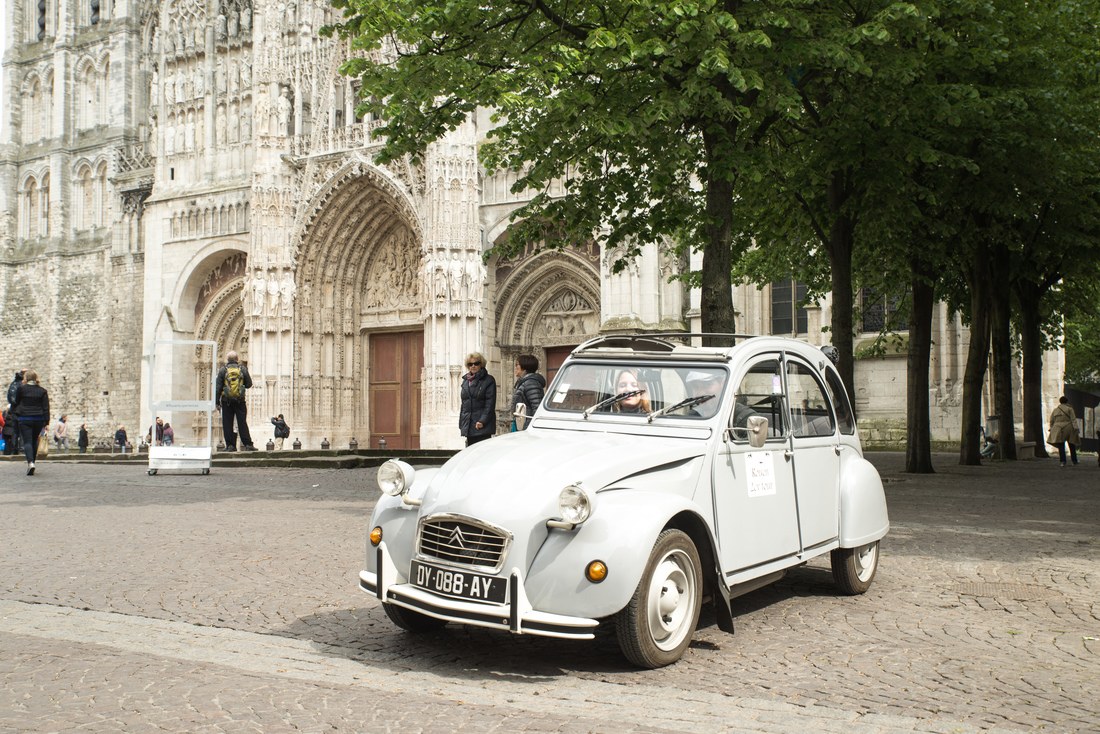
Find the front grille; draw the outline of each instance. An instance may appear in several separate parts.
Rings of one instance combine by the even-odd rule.
[[[421,523],[418,551],[421,556],[432,558],[451,564],[479,567],[498,570],[503,561],[506,548],[510,539],[509,535],[497,529],[463,519],[447,518],[429,518]]]

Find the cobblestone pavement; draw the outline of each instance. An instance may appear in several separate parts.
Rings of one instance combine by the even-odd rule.
[[[659,671],[637,671],[626,665],[609,635],[592,642],[558,641],[456,627],[414,638],[392,627],[376,601],[356,588],[367,522],[375,497],[374,470],[216,468],[211,475],[146,475],[141,467],[42,462],[36,477],[25,477],[19,464],[0,464],[0,731],[326,732],[330,731],[483,732],[844,732],[1100,731],[1100,471],[1093,456],[1066,470],[1050,459],[959,468],[951,455],[937,456],[935,476],[904,475],[901,454],[870,454],[886,481],[893,530],[881,545],[882,564],[872,589],[862,597],[838,596],[825,563],[806,565],[776,584],[735,601],[736,635],[721,633],[707,617],[683,661]]]

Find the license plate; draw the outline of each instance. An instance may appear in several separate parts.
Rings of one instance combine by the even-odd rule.
[[[411,565],[411,582],[416,586],[440,595],[476,601],[499,603],[505,603],[507,588],[507,579],[434,566],[414,560]]]

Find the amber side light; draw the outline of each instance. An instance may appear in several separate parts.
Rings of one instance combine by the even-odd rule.
[[[374,546],[378,546],[382,539],[383,534],[381,526],[377,526],[372,529],[369,536],[371,544]]]
[[[606,565],[602,561],[596,560],[588,564],[585,571],[586,578],[593,583],[599,583],[606,579],[608,572]]]

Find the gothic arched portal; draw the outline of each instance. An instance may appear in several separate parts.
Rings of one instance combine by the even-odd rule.
[[[317,199],[312,219],[305,227],[295,267],[294,407],[308,441],[328,437],[333,445],[342,445],[353,437],[366,446],[377,423],[371,416],[371,403],[377,387],[371,383],[371,336],[381,334],[392,335],[377,343],[389,344],[396,338],[405,345],[398,353],[408,356],[409,363],[396,384],[386,378],[385,399],[378,393],[379,404],[403,406],[404,416],[397,432],[408,443],[389,443],[408,446],[419,440],[420,410],[404,410],[409,405],[419,406],[419,372],[423,357],[422,246],[418,223],[402,193],[379,171],[358,164],[342,171]]]
[[[548,251],[529,253],[516,260],[498,262],[496,269],[497,297],[495,310],[497,343],[501,356],[503,374],[509,374],[516,355],[527,353],[538,357],[546,375],[549,379],[571,348],[597,335],[601,321],[600,305],[599,252],[595,245],[568,251]]]

